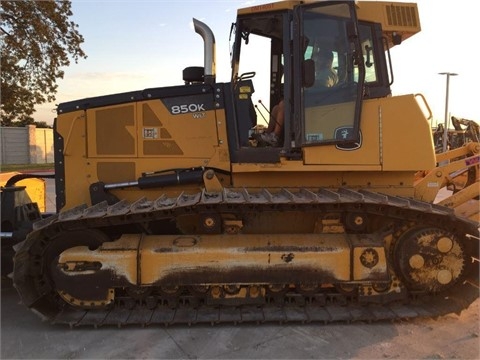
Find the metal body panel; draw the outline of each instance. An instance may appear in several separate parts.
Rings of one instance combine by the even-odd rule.
[[[294,283],[300,279],[305,283],[330,283],[373,280],[388,280],[386,257],[383,249],[365,235],[327,234],[243,234],[242,236],[230,235],[161,236],[137,235],[124,235],[117,241],[104,243],[99,249],[91,250],[86,247],[74,247],[63,252],[59,257],[58,266],[65,277],[73,277],[109,273],[112,280],[111,286],[115,286],[118,282],[146,286],[161,285],[165,286],[179,284],[188,285],[243,284]],[[373,253],[376,258],[369,262],[364,259]],[[98,264],[96,271],[85,264]]]
[[[414,94],[381,99],[363,100],[361,127],[361,140],[354,148],[341,148],[334,146],[305,147],[303,151],[306,164],[344,165],[348,165],[354,172],[359,165],[378,165],[383,171],[410,171],[415,172],[422,169],[430,169],[435,167],[436,162],[430,126],[419,106]],[[399,151],[399,144],[408,144],[409,145]],[[397,109],[404,109],[400,113]]]
[[[230,166],[226,128],[225,111],[222,109],[214,110],[212,95],[203,94],[198,96],[190,95],[163,102],[158,99],[90,108],[85,111],[66,112],[58,116],[56,123],[56,137],[63,140],[63,145],[57,140],[57,155],[62,156],[60,176],[57,180],[57,190],[64,193],[65,203],[63,208],[68,209],[80,203],[90,204],[88,189],[91,184],[98,182],[108,183],[133,181],[145,174],[169,169],[188,168],[203,166],[228,171]],[[132,199],[139,196],[130,190],[118,196]],[[203,110],[192,112],[176,104],[190,101],[190,110]],[[186,113],[172,114],[172,112],[185,110]],[[159,192],[153,191],[152,197],[158,196]],[[164,104],[170,104],[170,109]],[[188,93],[188,87],[184,90]]]

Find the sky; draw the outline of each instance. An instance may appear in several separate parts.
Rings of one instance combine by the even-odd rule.
[[[203,39],[193,30],[192,17],[202,21],[212,29],[216,42],[216,62],[217,82],[228,82],[230,78],[230,29],[239,8],[272,2],[263,0],[136,0],[72,0],[73,20],[86,41],[81,45],[88,57],[63,69],[65,73],[64,78],[57,81],[58,89],[55,102],[37,106],[34,119],[52,124],[55,117],[56,104],[84,98],[149,88],[183,84],[181,71],[188,66],[203,66]],[[449,115],[480,122],[480,64],[476,56],[478,40],[474,27],[479,21],[475,8],[477,0],[440,1],[436,0],[417,0],[418,7],[422,31],[391,50],[394,81],[392,88],[393,95],[423,94],[433,114],[432,126],[445,122],[446,86],[446,76],[438,73],[447,72],[459,74],[450,77],[448,109]]]

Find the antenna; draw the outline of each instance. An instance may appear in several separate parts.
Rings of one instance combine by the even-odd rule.
[[[258,101],[262,106],[265,110],[265,112],[266,110],[269,115],[270,113],[261,100],[258,100]]]
[[[268,125],[268,122],[261,111],[257,105],[255,105],[256,110],[258,110],[258,112],[261,116],[267,125]]]

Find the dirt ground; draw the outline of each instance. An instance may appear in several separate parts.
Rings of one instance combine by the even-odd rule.
[[[1,302],[1,359],[223,359],[480,359],[479,316],[480,300],[478,299],[460,315],[452,314],[436,319],[420,319],[398,322],[363,323],[322,325],[316,324],[264,324],[256,325],[184,326],[164,327],[160,326],[136,327],[103,327],[96,329],[92,327],[70,328],[46,323],[20,303],[15,289],[8,283],[2,281]]]

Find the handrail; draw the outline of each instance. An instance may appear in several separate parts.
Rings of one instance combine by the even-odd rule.
[[[67,149],[74,126],[76,121],[80,118],[85,117],[85,115],[83,114],[74,118],[71,124],[66,140],[64,145],[63,154],[65,156],[67,156]]]
[[[426,100],[426,99],[423,94],[419,93],[418,93],[413,96],[417,97],[417,96],[422,98],[423,102],[425,105],[428,111],[429,115],[427,119],[429,121],[433,119],[433,114]]]

